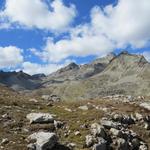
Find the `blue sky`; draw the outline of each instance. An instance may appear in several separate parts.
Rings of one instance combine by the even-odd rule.
[[[84,1],[74,0],[6,0],[0,0],[0,65],[0,69],[7,70],[23,70],[30,74],[43,73],[48,74],[64,66],[73,61],[80,64],[86,63],[93,60],[97,57],[101,57],[113,51],[117,53],[125,49],[132,53],[136,53],[143,54],[150,61],[150,41],[150,22],[149,18],[150,10],[150,1],[148,0],[104,0],[88,0]]]

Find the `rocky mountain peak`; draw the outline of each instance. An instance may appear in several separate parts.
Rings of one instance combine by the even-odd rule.
[[[59,73],[66,72],[67,71],[79,69],[79,66],[75,63],[73,62],[71,63],[67,66],[59,70]]]

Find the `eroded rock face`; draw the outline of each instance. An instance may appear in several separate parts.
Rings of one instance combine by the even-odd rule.
[[[36,132],[38,133],[34,133],[28,137],[28,140],[36,140],[36,143],[34,143],[36,150],[47,150],[47,149],[51,150],[56,144],[58,140],[58,138],[55,133],[43,132]]]
[[[47,113],[31,113],[26,116],[26,117],[30,122],[31,123],[42,123],[40,124],[45,123],[53,123],[54,121],[54,119],[51,114]]]

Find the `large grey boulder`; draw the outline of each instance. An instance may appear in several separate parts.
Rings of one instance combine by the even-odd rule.
[[[38,133],[34,133],[28,137],[28,140],[36,140],[36,142],[34,144],[36,148],[36,150],[47,150],[47,149],[51,150],[56,144],[58,140],[58,138],[55,133],[43,132],[36,132]]]
[[[30,122],[31,123],[53,123],[54,121],[54,119],[52,115],[48,113],[31,113],[26,116],[26,117]]]
[[[120,130],[113,128],[111,128],[110,131],[111,134],[116,137],[122,137],[123,134],[122,133]]]

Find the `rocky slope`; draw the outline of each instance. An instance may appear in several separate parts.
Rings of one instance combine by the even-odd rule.
[[[22,72],[0,72],[0,83],[4,84],[18,91],[23,91],[32,90],[32,93],[40,95],[48,94],[49,95],[56,95],[64,100],[70,100],[93,99],[116,94],[128,95],[141,96],[141,95],[146,96],[150,96],[150,63],[141,55],[130,54],[126,51],[122,51],[119,55],[112,54],[114,53],[109,54],[105,57],[99,58],[88,64],[83,65],[79,65],[74,63],[72,63],[65,67],[47,76],[43,74],[39,74],[31,76]]]
[[[67,100],[86,99],[93,99],[105,96],[117,94],[130,95],[137,95],[135,96],[142,95],[149,96],[150,84],[150,63],[141,55],[134,55],[124,51],[119,54],[119,55],[115,56],[114,54],[109,55],[103,58],[98,59],[89,64],[79,66],[78,64],[72,63],[68,66],[59,70],[45,78],[44,77],[43,84],[44,88],[40,89],[40,92],[36,91],[37,93],[50,94],[54,94],[59,95],[63,99]]]
[[[131,101],[129,97],[117,96],[107,98],[103,99],[83,101],[77,102],[67,102],[59,101],[55,102],[50,100],[43,99],[44,97],[24,95],[15,92],[4,86],[0,86],[0,149],[3,150],[40,150],[73,150],[71,149],[78,150],[100,150],[98,149],[107,150],[117,150],[148,150],[150,146],[150,140],[149,136],[150,128],[150,118],[149,114],[150,110],[150,105],[149,98],[135,98]]]

